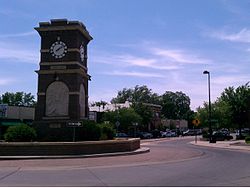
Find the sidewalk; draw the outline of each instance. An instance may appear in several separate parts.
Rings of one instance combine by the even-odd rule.
[[[241,150],[250,151],[250,144],[246,144],[244,140],[240,140],[224,141],[218,141],[215,143],[209,143],[209,141],[204,141],[198,140],[196,144],[195,141],[190,142],[191,144],[199,146],[212,147],[219,148],[230,149],[237,150]]]

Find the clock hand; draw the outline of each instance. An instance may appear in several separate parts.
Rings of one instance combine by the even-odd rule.
[[[59,48],[55,50],[57,52],[64,47],[62,46],[59,47]]]

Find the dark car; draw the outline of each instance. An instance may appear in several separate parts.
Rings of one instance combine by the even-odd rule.
[[[129,136],[125,133],[116,133],[116,136],[114,137],[119,138],[128,138]]]
[[[223,132],[218,131],[214,131],[216,132],[213,132],[212,137],[214,139],[217,141],[221,141],[234,139],[233,138],[233,136],[231,136]]]
[[[136,135],[136,136],[141,138],[142,139],[148,139],[153,138],[153,135],[151,133],[145,132],[138,132]]]
[[[153,138],[160,138],[161,136],[161,132],[159,130],[155,129],[156,130],[151,131],[151,133],[153,136]]]
[[[250,136],[250,129],[246,128],[242,129],[241,130],[241,135],[240,137],[239,130],[236,131],[236,139],[245,139],[245,137]]]

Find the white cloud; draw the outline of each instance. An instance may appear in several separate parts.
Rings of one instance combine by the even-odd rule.
[[[132,66],[147,67],[153,67],[154,64],[156,60],[154,59],[148,59],[134,56],[130,55],[118,55],[114,57],[117,61],[123,63],[127,63],[127,64]]]
[[[140,77],[149,77],[162,78],[165,76],[160,74],[154,73],[146,73],[138,72],[130,71],[132,72],[120,71],[114,71],[112,72],[108,72],[103,74],[110,75],[121,76],[125,76]]]
[[[35,51],[34,49],[24,49],[22,45],[12,43],[12,44],[5,42],[0,42],[0,59],[8,60],[9,61],[30,63],[37,64],[39,61],[39,50]]]
[[[180,66],[167,63],[168,62],[162,62],[159,58],[155,57],[152,56],[151,58],[147,58],[141,57],[125,54],[115,55],[117,54],[106,54],[102,55],[94,54],[92,60],[93,58],[93,62],[98,63],[108,64],[120,67],[141,67],[154,69],[163,70],[175,70],[181,68]]]
[[[182,64],[182,63],[193,64],[210,64],[211,62],[210,60],[201,58],[194,54],[190,53],[187,52],[179,49],[175,50],[171,49],[167,49],[153,48],[152,50],[155,55],[164,57],[167,60],[171,62],[174,62]]]
[[[0,38],[4,38],[17,37],[24,37],[29,36],[36,35],[38,34],[34,31],[30,31],[30,32],[17,33],[13,34],[4,34],[0,35]]]
[[[118,54],[114,53],[112,54],[105,52],[98,53],[93,55],[93,62],[113,65],[119,67],[140,67],[153,69],[158,70],[178,70],[183,69],[185,65],[189,64],[202,65],[208,65],[213,63],[210,59],[202,58],[199,55],[186,50],[178,49],[160,48],[155,45],[157,47],[144,47],[146,46],[139,47],[138,46],[136,50],[144,53],[143,56],[134,55],[133,56],[134,52],[130,53],[122,53]],[[125,47],[129,48],[126,50],[131,50],[131,49],[135,51],[134,46],[130,45]]]
[[[228,34],[223,31],[218,32],[214,32],[211,34],[209,35],[215,38],[217,38],[221,40],[227,40],[233,42],[239,42],[246,43],[250,43],[250,29],[244,28],[243,29],[236,33]]]
[[[231,76],[218,76],[211,79],[211,82],[215,84],[222,84],[228,86],[233,85],[239,83],[244,83],[244,82],[246,83],[250,81],[250,76],[242,75],[233,75]]]
[[[2,86],[10,84],[14,82],[15,82],[15,80],[10,78],[0,78],[0,86]]]

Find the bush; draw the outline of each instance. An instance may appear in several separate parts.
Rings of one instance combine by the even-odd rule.
[[[4,137],[5,141],[10,142],[29,142],[35,139],[37,135],[36,136],[36,131],[32,128],[25,124],[21,125],[20,125],[9,127],[4,135]]]
[[[101,138],[99,139],[104,140],[112,140],[114,138],[115,134],[115,130],[114,130],[112,125],[110,124],[99,124],[99,126],[101,130]]]
[[[245,142],[248,144],[250,144],[250,136],[246,136],[248,137],[245,137]]]
[[[98,141],[100,139],[101,135],[101,129],[95,122],[86,120],[84,121],[83,122],[83,127],[79,129],[79,134],[80,132],[79,137],[80,137],[79,140],[90,141]]]
[[[202,132],[202,136],[204,139],[208,139],[209,137],[209,133],[207,131],[203,130]]]

